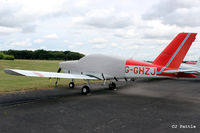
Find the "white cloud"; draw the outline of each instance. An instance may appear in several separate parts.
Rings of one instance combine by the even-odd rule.
[[[13,28],[9,27],[0,26],[0,33],[4,34],[8,34],[20,32],[21,30],[19,28],[15,28],[11,27]]]
[[[106,48],[106,45],[104,44],[96,44],[92,46],[93,48],[100,49]]]
[[[114,36],[123,38],[124,39],[136,38],[140,37],[139,33],[140,32],[136,30],[136,27],[131,27],[123,29],[118,29],[114,32],[113,33]]]
[[[113,47],[117,47],[119,45],[116,43],[111,43],[112,48]]]
[[[67,40],[64,40],[64,43],[71,43]]]
[[[91,45],[92,43],[92,47],[97,49],[101,49],[106,47],[106,43],[108,43],[108,41],[103,38],[95,38],[93,39],[88,41]]]
[[[152,7],[152,9],[148,10],[143,16],[144,19],[149,20],[161,20],[163,24],[167,24],[181,26],[189,26],[191,27],[200,26],[200,18],[198,17],[200,13],[199,4],[200,6],[200,1],[198,0],[165,0],[161,1]]]
[[[75,48],[74,45],[68,45],[68,48],[73,49]]]
[[[37,43],[41,43],[45,41],[42,39],[37,39],[32,42]]]
[[[86,7],[87,6],[89,2],[86,0],[80,0],[74,4],[76,5],[74,6],[81,7]]]
[[[94,44],[103,44],[108,43],[106,42],[108,41],[103,38],[95,38],[93,39],[88,41],[89,43]]]
[[[69,42],[68,40],[64,40],[64,43],[76,46],[83,46],[83,42]]]
[[[55,40],[59,39],[58,35],[56,34],[49,34],[45,36],[44,37],[44,38],[49,39],[57,39]]]
[[[46,47],[44,46],[40,46],[39,49],[46,49]]]
[[[17,48],[18,47],[27,47],[32,46],[32,44],[30,40],[31,39],[27,39],[23,41],[15,41],[11,42],[10,46]]]
[[[85,45],[81,42],[69,42],[68,40],[64,40],[64,43],[68,45],[67,46],[70,50],[74,50],[84,46]]]
[[[30,14],[22,12],[23,8],[23,7],[22,3],[18,2],[10,1],[0,1],[0,26],[3,26],[9,28],[17,28],[18,30],[18,32],[26,32],[26,33],[30,32],[34,32],[35,30],[35,26],[36,18],[38,17],[33,16]]]
[[[121,11],[121,12],[116,11],[114,8],[109,8],[111,9],[96,9],[88,11],[85,16],[81,19],[79,17],[80,22],[86,25],[92,26],[98,28],[122,28],[127,27],[133,24],[133,22],[131,16],[127,13]]]
[[[81,42],[75,42],[74,44],[77,46],[82,46],[84,44]]]
[[[9,3],[16,3],[20,4],[23,8],[22,9],[22,13],[29,12],[29,14],[36,14],[37,16],[41,16],[47,14],[47,13],[51,13],[58,10],[66,0],[41,0],[43,1],[39,0],[33,0],[35,1],[29,0],[13,0]]]

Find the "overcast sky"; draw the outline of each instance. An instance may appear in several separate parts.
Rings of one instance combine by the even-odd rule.
[[[20,50],[24,49],[33,50],[39,49],[54,50],[68,50],[81,52],[87,55],[89,54],[100,53],[109,55],[113,55],[142,60],[153,60],[176,35],[180,32],[193,32],[200,33],[200,0],[118,0],[0,0],[0,50],[16,49]],[[187,60],[196,60],[200,55],[200,35],[197,35],[196,39],[185,58]]]

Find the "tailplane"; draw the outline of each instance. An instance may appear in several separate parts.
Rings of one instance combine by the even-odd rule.
[[[197,33],[179,33],[171,42],[160,54],[153,62],[153,64],[158,65],[166,67],[164,68],[168,67],[176,69],[178,69],[184,58],[190,47],[192,43],[195,39],[195,37]]]
[[[200,58],[199,56],[197,63],[196,62],[196,67],[199,67],[200,69]]]

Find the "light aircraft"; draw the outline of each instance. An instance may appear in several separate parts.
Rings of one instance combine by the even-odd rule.
[[[171,42],[160,54],[155,60],[151,63],[140,61],[129,59],[125,59],[117,57],[104,55],[89,55],[84,57],[79,60],[71,61],[66,61],[59,63],[59,68],[58,73],[55,72],[32,71],[28,70],[10,69],[5,69],[4,71],[9,74],[13,75],[30,76],[37,77],[60,78],[68,78],[73,80],[69,84],[69,88],[74,88],[75,84],[74,83],[74,79],[83,79],[88,80],[88,84],[83,86],[81,90],[82,94],[86,94],[90,92],[90,86],[89,81],[92,80],[105,80],[103,81],[109,80],[109,89],[116,89],[116,82],[123,79],[125,82],[129,79],[140,78],[146,78],[169,77],[191,77],[193,78],[197,76],[189,72],[192,70],[180,70],[179,67],[196,36],[198,33],[179,33]],[[65,73],[59,73],[61,70]]]

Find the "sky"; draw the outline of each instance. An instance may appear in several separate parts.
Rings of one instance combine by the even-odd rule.
[[[86,55],[93,54],[103,54],[117,56],[139,60],[154,60],[159,54],[179,32],[191,32],[200,33],[200,0],[155,0],[151,1],[147,0],[0,0],[0,50],[7,50],[11,49],[22,50],[35,50],[39,49],[52,50],[73,51],[80,52]],[[197,35],[195,40],[185,58],[185,60],[197,60],[200,56],[200,35]]]

